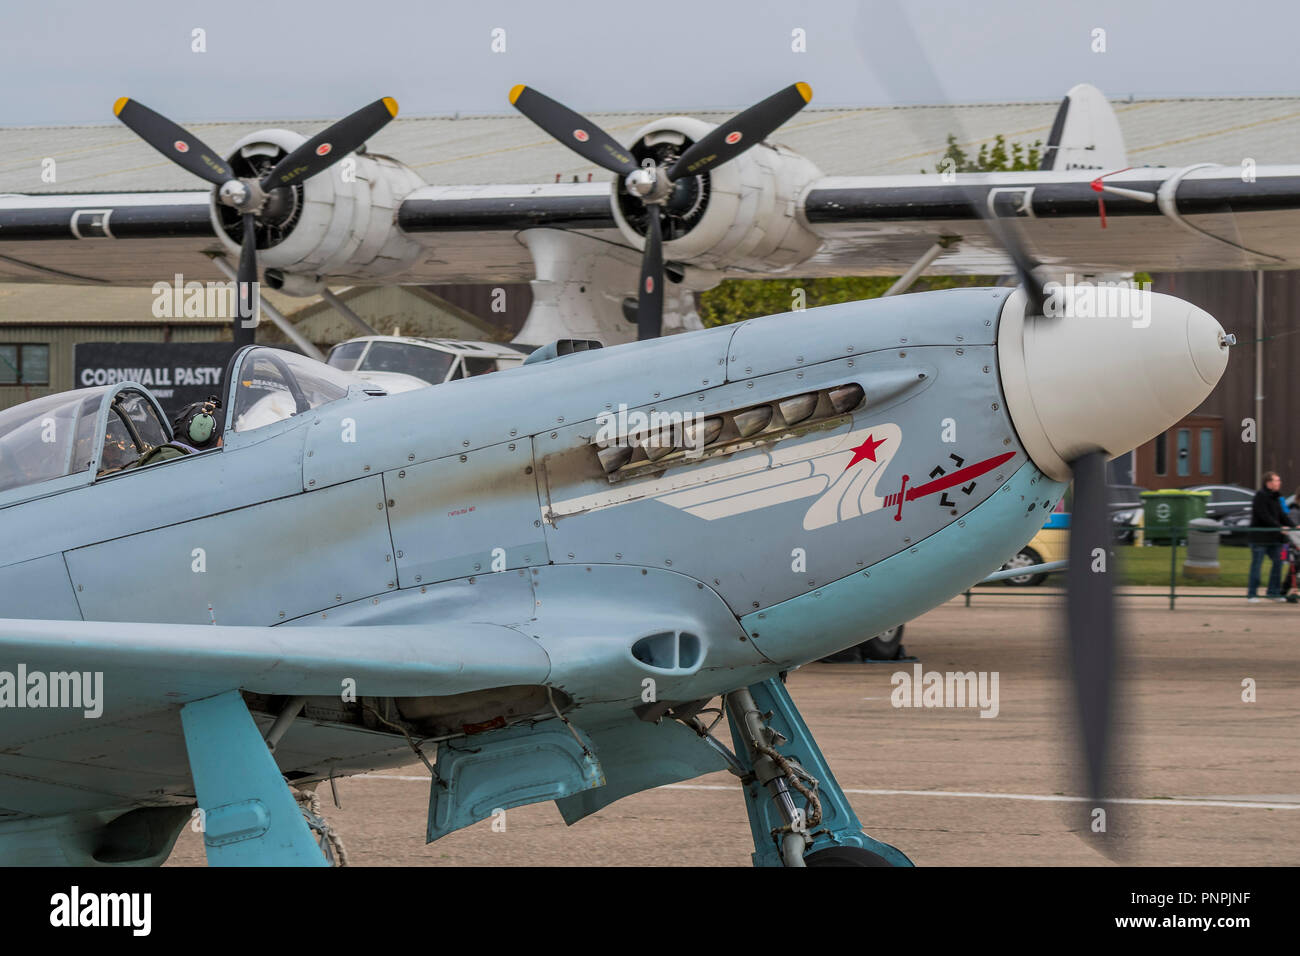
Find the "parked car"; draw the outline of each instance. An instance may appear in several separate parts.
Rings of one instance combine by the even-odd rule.
[[[1107,491],[1107,498],[1113,524],[1114,540],[1119,543],[1127,543],[1132,541],[1142,510],[1141,492],[1149,490],[1141,486],[1133,485],[1110,485]]]
[[[1206,504],[1206,517],[1217,520],[1221,520],[1244,513],[1249,520],[1255,490],[1236,485],[1214,484],[1216,485],[1200,485],[1182,489],[1187,491],[1210,492],[1210,497]]]
[[[1069,511],[1052,513],[1044,526],[1032,540],[1003,565],[1003,570],[1065,560],[1068,556],[1068,532],[1070,520]],[[1107,499],[1115,530],[1115,541],[1131,541],[1141,509],[1140,493],[1148,489],[1134,485],[1109,485],[1107,489]],[[1005,580],[1009,586],[1035,586],[1043,584],[1051,574],[1042,572],[1015,576]],[[1068,493],[1064,502],[1067,507],[1072,503]]]
[[[1053,512],[1044,526],[1021,550],[1001,566],[1004,570],[1064,560],[1068,557],[1068,532],[1071,515],[1067,512]],[[1004,580],[1008,586],[1035,586],[1043,584],[1049,577],[1048,573],[1039,572],[1014,576]]]
[[[1142,486],[1132,485],[1107,485],[1107,498],[1108,506],[1111,510],[1141,508],[1142,504],[1141,493],[1150,490]]]
[[[1226,545],[1241,546],[1248,544],[1248,534],[1244,529],[1251,526],[1252,504],[1255,490],[1237,485],[1201,485],[1188,488],[1187,491],[1206,491],[1211,494],[1206,504],[1206,517],[1220,522],[1224,529],[1221,533],[1221,542]]]

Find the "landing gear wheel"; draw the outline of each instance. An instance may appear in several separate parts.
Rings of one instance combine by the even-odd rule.
[[[1037,552],[1027,547],[1021,550],[1003,565],[1003,570],[1011,569],[1019,567],[1027,567],[1043,563]],[[1035,586],[1040,585],[1047,579],[1048,575],[1044,573],[1020,575],[1005,579],[1007,584],[1013,586]]]
[[[905,625],[900,624],[877,635],[859,645],[862,660],[894,660],[902,655],[902,647],[901,642]]]
[[[887,867],[891,865],[885,858],[865,848],[845,846],[833,846],[807,855],[804,859],[806,867]]]
[[[904,650],[901,644],[904,626],[900,624],[852,647],[820,659],[824,663],[842,663],[868,661],[882,661],[895,660],[904,655]]]

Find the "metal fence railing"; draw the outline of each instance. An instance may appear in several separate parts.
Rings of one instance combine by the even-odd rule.
[[[1121,585],[1115,592],[1118,597],[1154,597],[1167,596],[1169,609],[1174,609],[1178,600],[1199,599],[1246,599],[1248,596],[1245,583],[1215,584],[1182,582],[1180,588],[1179,553],[1186,550],[1185,542],[1188,534],[1187,529],[1163,529],[1159,534],[1163,536],[1172,530],[1168,545],[1150,545],[1146,547],[1167,547],[1169,552],[1169,570],[1167,590],[1164,585]],[[1005,581],[979,583],[963,592],[965,606],[971,606],[973,598],[979,595],[994,597],[1041,597],[1047,595],[1065,595],[1064,587],[1052,588],[1021,586],[1008,586]],[[1234,534],[1260,531],[1287,531],[1271,526],[1233,526],[1229,528],[1219,527],[1203,531],[1192,530],[1192,535],[1213,533],[1222,536],[1226,530]],[[1261,569],[1261,589],[1267,586],[1268,560]],[[1300,548],[1300,531],[1296,531],[1298,541],[1293,543],[1283,538],[1282,544],[1289,548]],[[1049,576],[1056,577],[1064,573],[1063,569],[1047,572]],[[1239,591],[1236,595],[1224,591]]]

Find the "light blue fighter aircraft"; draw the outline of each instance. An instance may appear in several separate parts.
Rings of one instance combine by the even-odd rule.
[[[160,863],[198,804],[210,863],[324,864],[325,860],[288,789],[411,761],[413,750],[432,764],[428,840],[514,806],[554,799],[570,824],[629,794],[727,767],[743,779],[757,863],[906,862],[901,852],[866,836],[777,675],[923,613],[985,577],[1035,534],[1076,468],[1076,538],[1093,496],[1106,542],[1100,463],[1170,425],[1204,399],[1226,366],[1226,336],[1208,313],[1173,297],[1142,292],[1150,323],[1036,315],[1024,290],[967,289],[840,305],[598,350],[547,349],[513,370],[391,396],[307,358],[255,345],[237,352],[226,377],[221,448],[166,459],[149,451],[175,439],[147,388],[129,382],[38,399],[0,414],[0,861],[8,863]],[[688,422],[674,446],[617,430],[651,412]],[[710,735],[702,711],[722,694],[732,748]]]
[[[867,836],[785,689],[782,674],[920,615],[984,578],[1032,537],[1074,477],[1068,630],[1091,796],[1103,798],[1114,633],[1102,466],[1194,410],[1222,375],[1231,339],[1207,312],[1171,296],[1135,291],[1100,311],[1047,295],[1013,236],[1003,235],[1023,288],[964,289],[842,304],[659,339],[658,245],[648,242],[639,314],[647,339],[610,348],[556,342],[514,369],[397,394],[289,352],[248,344],[233,355],[212,420],[176,436],[147,387],[129,382],[49,396],[0,413],[0,863],[158,865],[188,822],[202,826],[209,863],[325,865],[326,830],[295,798],[329,780],[421,759],[430,770],[429,841],[509,808],[553,799],[570,825],[627,795],[725,768],[740,778],[758,865],[908,865],[902,851]],[[218,183],[207,149],[169,122],[124,100],[117,110],[138,132],[213,174],[219,201],[254,209],[259,182]],[[305,144],[285,175],[315,175],[393,112],[380,101]],[[705,138],[707,161],[723,162],[806,100],[795,86]],[[666,169],[630,171],[648,207],[671,200]],[[517,105],[541,123],[571,121],[540,94],[518,91]],[[240,279],[257,275],[252,242]],[[711,732],[725,715],[730,747]],[[586,143],[613,142],[585,124]]]

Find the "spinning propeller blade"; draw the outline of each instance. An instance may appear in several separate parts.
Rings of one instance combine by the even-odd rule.
[[[1119,647],[1112,570],[1109,557],[1110,523],[1106,499],[1105,466],[1107,457],[1101,452],[1089,452],[1071,462],[1074,485],[1068,552],[1066,611],[1067,642],[1089,796],[1094,807],[1110,796],[1107,779],[1113,711],[1113,683]]]
[[[1065,629],[1071,679],[1076,698],[1080,746],[1091,809],[1109,795],[1107,775],[1111,760],[1114,699],[1113,684],[1121,649],[1109,555],[1110,524],[1106,500],[1105,453],[1093,450],[1071,461],[1074,483],[1074,508],[1071,519]],[[859,33],[872,48],[867,61],[880,63],[886,41],[891,51],[904,50],[912,68],[905,76],[882,70],[876,76],[898,104],[914,100],[917,91],[906,87],[914,82],[933,103],[946,103],[943,91],[906,17],[892,0],[881,0],[871,5],[869,22],[863,13]],[[989,187],[979,183],[964,187],[966,201],[1010,259],[1030,304],[1026,322],[1044,321],[1046,294],[1035,270],[1039,264],[1025,248],[1013,221],[998,218],[989,207]],[[969,141],[954,110],[950,118],[952,132],[963,142]]]

